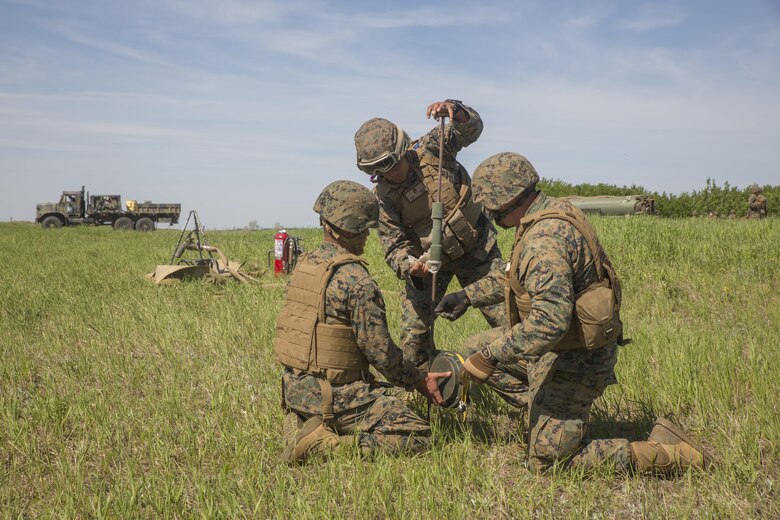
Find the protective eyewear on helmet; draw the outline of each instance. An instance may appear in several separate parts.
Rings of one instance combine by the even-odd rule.
[[[367,161],[358,161],[357,166],[363,171],[370,174],[382,174],[387,172],[393,168],[400,160],[400,156],[395,152],[387,152],[375,160]]]
[[[358,153],[357,165],[359,169],[373,176],[383,174],[389,171],[401,160],[405,153],[408,141],[405,137],[404,131],[397,125],[395,125],[395,149],[384,153],[376,158],[368,160],[361,160]]]

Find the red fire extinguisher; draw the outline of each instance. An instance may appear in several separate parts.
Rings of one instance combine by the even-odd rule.
[[[293,270],[299,258],[304,252],[301,244],[303,237],[289,235],[286,230],[280,230],[274,236],[274,248],[268,251],[268,258],[267,258],[269,269],[271,264],[271,255],[273,252],[274,262],[274,273],[275,277],[282,275],[289,275]]]
[[[281,230],[274,235],[274,276],[277,277],[281,274],[286,274],[289,263],[289,251],[288,244],[289,236],[286,230]]]

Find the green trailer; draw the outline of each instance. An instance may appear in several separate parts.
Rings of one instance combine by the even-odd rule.
[[[651,215],[655,214],[655,199],[642,195],[630,195],[626,196],[592,196],[588,197],[576,196],[564,197],[575,206],[587,214],[595,214],[605,216],[646,215]]]

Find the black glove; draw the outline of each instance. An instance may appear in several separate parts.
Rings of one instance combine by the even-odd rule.
[[[471,303],[464,290],[462,290],[457,292],[445,295],[437,306],[434,311],[436,315],[440,316],[450,321],[454,321],[463,315],[471,304]]]

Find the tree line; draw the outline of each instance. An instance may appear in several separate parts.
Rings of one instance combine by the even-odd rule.
[[[680,217],[705,216],[714,213],[721,217],[726,217],[732,214],[738,217],[746,216],[752,184],[741,188],[725,183],[719,187],[715,180],[708,178],[703,189],[678,194],[651,192],[640,185],[622,186],[602,183],[594,184],[586,183],[574,185],[561,180],[542,179],[539,184],[540,189],[552,197],[611,195],[646,195],[655,199],[656,214],[665,217]],[[767,199],[768,215],[777,215],[780,201],[780,186],[762,185],[762,192]]]

